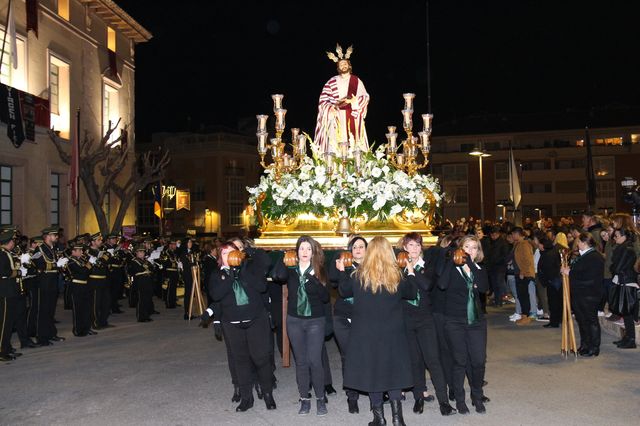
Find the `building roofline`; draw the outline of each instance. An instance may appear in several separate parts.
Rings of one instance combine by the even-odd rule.
[[[79,0],[82,4],[86,5],[99,17],[122,32],[124,35],[138,43],[147,42],[154,36],[112,0]]]

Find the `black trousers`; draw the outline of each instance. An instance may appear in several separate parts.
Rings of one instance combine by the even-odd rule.
[[[108,279],[95,279],[89,278],[88,284],[93,291],[93,296],[91,313],[92,317],[92,324],[94,328],[99,328],[108,325],[108,318],[111,312],[110,290]]]
[[[579,329],[581,341],[581,347],[588,349],[598,349],[601,342],[601,330],[597,315],[598,307],[601,297],[601,289],[599,285],[597,286],[572,286],[571,291],[571,300],[572,306]]]
[[[87,284],[82,284],[72,283],[72,290],[73,322],[73,334],[77,336],[84,336],[89,332],[91,325],[91,311],[93,291],[91,289]]]
[[[63,297],[64,305],[63,305],[65,310],[71,310],[72,308],[72,296],[71,298],[72,290],[72,283],[68,281],[65,280],[64,283]]]
[[[434,312],[433,316],[439,351],[439,356],[442,368],[447,386],[452,390],[452,382],[453,360],[446,335],[445,328],[446,319],[443,314]]]
[[[517,296],[521,306],[521,312],[523,316],[528,316],[531,312],[531,304],[529,296],[528,288],[529,284],[533,279],[529,277],[525,277],[521,280],[516,274],[515,278],[516,282],[516,286]]]
[[[413,393],[416,400],[422,397],[423,393],[426,389],[425,366],[429,369],[432,382],[439,402],[448,402],[447,386],[442,366],[440,361],[440,357],[438,341],[435,324],[432,317],[418,319],[412,318],[406,318],[407,330],[414,383]]]
[[[344,379],[344,369],[346,357],[346,352],[348,345],[351,328],[351,324],[346,317],[334,315],[333,320],[334,335],[337,343],[341,358],[342,373]],[[359,392],[352,389],[345,389],[346,393],[348,399],[357,400],[359,397]]]
[[[453,359],[452,383],[455,396],[456,402],[464,402],[465,398],[464,381],[467,367],[470,369],[470,382],[471,394],[474,399],[479,400],[484,396],[483,391],[483,384],[485,373],[486,356],[487,328],[486,320],[482,319],[478,323],[471,325],[467,324],[467,318],[459,318],[447,317],[445,325],[446,336],[450,347]]]
[[[123,288],[125,277],[124,271],[122,267],[116,267],[110,271],[109,278],[110,292],[111,310],[115,311],[119,310],[120,306],[118,302],[123,293]]]
[[[231,354],[236,366],[236,370],[241,397],[245,399],[252,399],[253,376],[252,371],[254,366],[263,392],[272,393],[272,368],[270,358],[270,328],[266,312],[263,312],[259,317],[248,323],[234,324],[222,321],[222,324]]]
[[[547,296],[549,307],[550,321],[550,325],[559,325],[562,321],[563,297],[562,283],[561,278],[557,278],[558,281],[548,284],[546,288]]]
[[[27,295],[21,295],[17,298],[16,311],[16,315],[15,322],[14,326],[19,337],[20,341],[22,345],[27,344],[30,340],[29,335],[27,329]]]
[[[30,278],[24,281],[25,285],[28,290],[29,294],[29,302],[27,316],[27,330],[28,336],[32,337],[36,337],[37,333],[38,302],[38,294],[39,280],[36,278]]]
[[[177,303],[177,296],[176,296],[178,280],[177,272],[170,272],[168,276],[168,286],[166,296],[166,308],[175,308]]]
[[[138,294],[138,299],[136,309],[136,315],[137,321],[144,321],[148,320],[153,312],[153,285],[151,280],[145,280],[140,282],[137,286]]]
[[[232,384],[237,387],[239,385],[236,365],[231,348],[229,338],[226,331],[227,328],[223,326],[223,336],[227,354],[228,366],[231,378]],[[253,377],[253,372],[252,375]]]
[[[19,296],[9,297],[4,297],[0,296],[0,354],[4,355],[8,355],[11,347],[11,340],[12,330],[13,330],[18,312],[17,306]]]
[[[40,278],[37,297],[38,301],[37,325],[36,334],[39,341],[49,340],[53,337],[57,336],[57,329],[55,325],[55,311],[58,294],[58,274],[43,273]]]

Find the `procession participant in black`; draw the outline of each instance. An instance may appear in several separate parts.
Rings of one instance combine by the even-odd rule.
[[[585,357],[598,356],[601,339],[601,331],[597,314],[597,310],[601,295],[601,288],[604,277],[604,258],[596,249],[596,242],[591,234],[587,232],[580,232],[576,240],[579,255],[573,259],[570,266],[561,268],[562,274],[570,276],[571,304],[579,329],[581,343],[578,349],[578,354]]]
[[[351,324],[353,312],[353,297],[343,298],[339,293],[334,305],[333,325],[334,333],[340,353],[342,365],[343,382],[344,380],[344,372],[345,362],[351,328]],[[353,272],[363,260],[367,249],[367,241],[359,235],[356,235],[351,237],[346,250],[352,255],[351,265],[345,268],[349,271]],[[342,253],[338,253],[335,260],[329,264],[329,280],[333,288],[338,288],[340,277],[340,272],[337,268],[337,264],[343,256]],[[348,408],[349,413],[359,413],[358,401],[359,397],[359,392],[352,389],[346,389]]]
[[[38,302],[39,282],[39,272],[33,260],[34,255],[39,251],[38,248],[43,241],[41,236],[37,236],[30,239],[30,245],[27,253],[29,257],[28,262],[29,262],[28,273],[23,282],[28,292],[27,333],[29,337],[36,337],[37,333]]]
[[[146,250],[143,245],[139,245],[135,250],[135,257],[129,264],[128,270],[132,277],[135,284],[138,294],[136,310],[136,317],[138,322],[148,322],[153,320],[150,317],[153,312],[153,266],[149,261],[145,259],[146,254]]]
[[[408,276],[404,279],[397,265],[394,253],[390,243],[384,237],[378,236],[369,242],[363,261],[353,273],[346,272],[339,261],[336,265],[342,272],[339,286],[341,297],[354,297],[352,320],[344,372],[344,386],[369,393],[374,419],[369,425],[377,426],[386,424],[383,409],[383,394],[387,392],[390,400],[394,425],[404,425],[401,402],[402,389],[410,388],[413,384],[409,346],[403,312],[403,299],[415,299],[417,295],[413,267],[408,265]]]
[[[168,247],[165,251],[163,256],[161,256],[160,261],[162,264],[164,272],[164,279],[167,285],[166,296],[166,308],[173,309],[180,305],[177,304],[177,298],[176,294],[179,276],[178,265],[179,260],[176,254],[176,250],[177,246],[176,241],[172,239],[169,243]]]
[[[21,273],[18,279],[19,291],[15,328],[21,343],[21,349],[38,347],[39,345],[32,341],[29,335],[27,323],[28,319],[28,312],[30,288],[33,284],[34,279],[37,275],[37,270],[31,259],[31,255],[29,252],[29,247],[25,247],[18,251],[14,250],[14,259],[17,266],[18,264]]]
[[[423,255],[422,236],[414,231],[405,235],[400,243],[408,256],[407,263],[414,268],[418,288],[416,299],[405,301],[403,305],[407,330],[414,382],[413,391],[414,401],[413,413],[423,413],[426,396],[425,366],[429,369],[431,380],[434,386],[442,415],[449,415],[455,412],[448,401],[447,390],[447,385],[440,359],[438,340],[432,312],[432,302],[430,296],[433,284],[433,268],[427,269]],[[403,271],[405,277],[409,270],[408,265]]]
[[[71,278],[71,283],[73,315],[73,335],[80,337],[97,334],[97,332],[91,330],[91,311],[93,291],[88,284],[92,266],[84,255],[84,245],[77,242],[71,246],[71,255],[66,267]]]
[[[541,283],[546,289],[548,299],[550,316],[549,323],[544,325],[545,328],[558,328],[562,320],[563,299],[562,288],[562,279],[560,271],[561,262],[559,248],[552,243],[554,242],[545,236],[540,236],[538,240],[540,251],[540,258],[538,263],[537,272],[538,278]]]
[[[110,296],[111,306],[111,313],[116,314],[123,313],[121,306],[118,302],[122,295],[125,278],[124,265],[124,260],[120,249],[118,246],[118,240],[119,236],[114,234],[110,234],[106,236],[106,241],[104,248],[110,255],[108,263],[108,276]]]
[[[216,247],[210,243],[206,243],[204,247],[204,251],[205,255],[202,259],[203,277],[203,282],[204,290],[207,296],[207,304],[211,305],[213,301],[210,296],[208,285],[210,276],[217,267],[217,256],[216,258],[217,251]]]
[[[89,257],[89,261],[92,266],[88,280],[88,284],[93,293],[92,294],[93,298],[91,311],[92,317],[92,326],[96,329],[101,329],[114,326],[108,323],[108,319],[111,311],[110,292],[108,277],[108,271],[110,256],[108,252],[102,248],[103,240],[102,236],[99,232],[91,235],[91,245],[88,251]]]
[[[476,263],[483,260],[482,246],[478,238],[472,235],[466,235],[459,240],[458,247],[451,258],[447,260],[444,270],[437,283],[446,293],[444,313],[445,317],[445,334],[453,358],[452,385],[456,401],[456,408],[460,414],[468,414],[469,410],[465,402],[464,382],[466,370],[470,370],[469,379],[473,405],[478,413],[486,412],[483,400],[483,387],[486,359],[487,323],[482,314],[479,301],[480,294],[488,290],[488,277],[485,270]]]
[[[255,369],[262,390],[266,408],[270,410],[277,408],[272,393],[272,369],[270,359],[270,331],[267,313],[261,294],[266,291],[266,283],[264,279],[264,272],[258,263],[246,262],[240,267],[241,253],[233,244],[225,244],[220,248],[219,269],[212,273],[210,280],[211,298],[220,304],[221,314],[220,318],[224,332],[226,342],[229,346],[232,358],[236,365],[241,397],[241,401],[235,411],[243,412],[252,407],[254,402],[252,389],[253,383],[253,369]]]
[[[12,353],[11,346],[11,337],[18,313],[18,309],[19,288],[17,280],[20,276],[19,263],[16,263],[12,252],[15,243],[13,238],[15,233],[11,230],[5,230],[0,233],[0,361],[10,361],[15,360],[20,353]]]
[[[55,325],[55,311],[58,294],[58,275],[59,271],[57,265],[58,257],[54,248],[58,237],[58,229],[55,227],[50,227],[42,230],[43,243],[38,247],[38,251],[31,257],[39,272],[38,293],[36,303],[38,307],[36,333],[37,343],[44,346],[50,345],[52,341],[64,341],[65,339],[57,335],[57,329]]]
[[[279,282],[287,282],[288,292],[287,330],[296,364],[296,376],[301,404],[298,414],[304,415],[309,413],[311,404],[309,391],[312,383],[316,399],[318,416],[323,416],[327,414],[325,398],[325,381],[322,358],[325,334],[325,320],[324,304],[329,301],[329,293],[325,284],[327,279],[324,267],[324,254],[319,243],[309,236],[302,236],[297,240],[295,252],[290,251],[285,254],[284,263],[280,262],[274,266],[273,277]]]
[[[189,317],[189,313],[190,301],[192,296],[193,286],[193,273],[192,268],[198,265],[199,258],[199,254],[192,238],[186,238],[181,245],[179,252],[179,259],[182,265],[182,275],[184,286],[184,296],[183,300],[184,312],[184,320],[194,319]]]
[[[634,249],[634,244],[636,233],[632,230],[621,228],[615,230],[612,237],[616,244],[613,253],[610,269],[613,276],[613,282],[620,298],[626,292],[628,296],[630,292],[638,292],[638,274],[634,269],[637,259],[636,253]],[[625,333],[623,338],[615,343],[619,349],[632,349],[636,348],[635,322],[638,316],[638,302],[637,297],[626,297],[626,303],[620,303],[620,300],[614,300],[610,307],[613,313],[623,317]]]

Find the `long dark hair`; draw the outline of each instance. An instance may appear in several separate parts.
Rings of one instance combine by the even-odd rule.
[[[297,241],[296,246],[296,255],[298,254],[301,244],[305,242],[309,243],[312,249],[312,253],[311,264],[313,268],[315,277],[325,286],[327,281],[327,276],[326,271],[324,266],[325,262],[324,252],[320,244],[316,240],[309,236],[304,235],[300,237]]]

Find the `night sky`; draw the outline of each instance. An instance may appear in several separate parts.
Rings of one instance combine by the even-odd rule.
[[[371,96],[367,121],[369,140],[383,141],[386,125],[400,125],[404,92],[416,92],[415,109],[417,114],[427,112],[426,2],[414,0],[377,3],[366,1],[324,2],[296,1],[203,1],[161,2],[117,0],[118,4],[155,36],[150,42],[138,45],[136,52],[136,116],[138,141],[149,141],[153,132],[197,130],[202,126],[221,125],[236,128],[240,119],[248,117],[253,128],[256,113],[272,113],[271,93],[284,93],[288,128],[298,127],[313,134],[319,94],[324,83],[336,73],[335,64],[326,58],[325,51],[353,44],[352,66]],[[430,1],[432,108],[436,124],[478,113],[558,112],[569,108],[585,109],[615,104],[640,106],[640,40],[637,8],[624,1],[600,2],[572,2],[559,6],[560,1]]]

